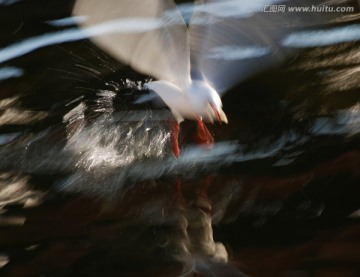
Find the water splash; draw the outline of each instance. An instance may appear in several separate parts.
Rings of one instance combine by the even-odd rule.
[[[115,195],[128,181],[133,182],[159,178],[166,175],[189,174],[196,174],[200,171],[210,166],[214,168],[226,162],[224,158],[237,148],[231,143],[218,143],[211,152],[197,147],[189,147],[184,149],[182,157],[175,160],[170,151],[170,135],[167,121],[170,111],[135,111],[119,112],[101,116],[91,123],[86,122],[84,115],[86,105],[82,102],[64,117],[68,125],[67,129],[68,136],[65,148],[76,160],[76,172],[61,184],[61,188],[70,191],[78,191],[103,195]],[[218,163],[221,159],[223,163]]]

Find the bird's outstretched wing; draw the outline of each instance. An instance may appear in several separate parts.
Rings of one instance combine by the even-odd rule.
[[[317,4],[325,1],[271,0],[254,0],[250,1],[236,0],[201,0],[195,7],[190,23],[191,72],[194,77],[204,79],[210,83],[220,94],[251,75],[267,67],[283,60],[289,53],[293,52],[293,48],[287,47],[282,43],[286,36],[293,32],[323,24],[329,20],[335,14],[312,11],[305,12],[306,8],[312,9]],[[290,11],[289,7],[296,7]],[[305,7],[304,11],[298,7]]]
[[[79,19],[79,23],[89,35],[94,42],[99,46],[119,60],[130,65],[136,70],[144,74],[150,75],[158,79],[170,81],[180,86],[189,81],[190,75],[190,66],[189,49],[187,39],[187,27],[181,15],[177,9],[173,1],[161,0],[76,0],[73,10],[73,15]]]

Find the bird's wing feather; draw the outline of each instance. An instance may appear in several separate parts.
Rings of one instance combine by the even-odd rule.
[[[305,12],[289,12],[286,8],[283,12],[282,8],[290,6],[298,7],[303,6],[311,8],[314,3],[319,1],[309,1],[259,0],[245,1],[241,0],[201,0],[195,7],[190,23],[191,73],[193,77],[206,79],[220,94],[251,75],[267,67],[283,60],[293,49],[284,47],[281,43],[282,39],[291,32],[297,30],[326,22],[332,14]],[[274,7],[281,10],[271,11]]]
[[[73,9],[73,16],[82,20],[78,22],[84,29],[95,43],[116,58],[132,67],[141,73],[153,76],[154,78],[170,81],[180,86],[187,82],[190,77],[190,65],[189,51],[187,39],[187,27],[181,15],[177,9],[173,1],[161,0],[86,0],[77,0]]]

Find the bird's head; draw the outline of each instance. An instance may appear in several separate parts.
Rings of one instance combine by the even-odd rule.
[[[213,89],[210,85],[203,81],[193,81],[190,86],[188,90],[188,94],[194,107],[193,107],[197,115],[201,116],[203,120],[213,123],[214,121],[218,121],[219,123],[223,122],[227,124],[228,122],[227,118],[222,108],[222,102],[219,95],[214,88]]]

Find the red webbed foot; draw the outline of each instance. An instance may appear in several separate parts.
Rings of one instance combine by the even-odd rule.
[[[179,157],[180,155],[180,151],[178,139],[180,130],[180,126],[178,122],[173,118],[170,118],[168,121],[170,129],[170,139],[173,153],[175,157]]]
[[[198,144],[210,149],[213,147],[214,139],[210,132],[206,126],[201,119],[197,119],[197,131],[195,135],[194,136],[194,141]]]

